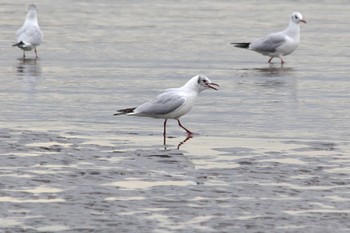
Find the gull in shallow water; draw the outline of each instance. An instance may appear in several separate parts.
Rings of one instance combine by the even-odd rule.
[[[244,48],[255,51],[263,55],[271,57],[268,61],[270,64],[274,57],[280,58],[281,64],[285,63],[282,57],[290,54],[295,51],[299,44],[300,40],[300,30],[299,23],[301,22],[306,23],[302,16],[300,12],[294,12],[290,18],[289,26],[284,30],[280,32],[268,34],[268,35],[262,38],[257,39],[249,43],[230,43],[239,48]]]
[[[17,31],[16,35],[16,39],[17,43],[12,46],[20,47],[23,51],[23,60],[25,57],[25,51],[30,51],[34,49],[35,54],[37,59],[38,58],[37,51],[36,47],[39,46],[42,41],[43,37],[43,34],[38,24],[37,17],[37,9],[35,5],[31,4],[28,8],[28,13],[27,13],[25,21],[22,27]]]
[[[118,110],[114,115],[121,115],[136,116],[158,118],[165,119],[164,124],[164,143],[165,145],[166,129],[166,124],[168,119],[173,119],[177,120],[179,126],[185,130],[190,137],[193,133],[182,125],[179,118],[187,113],[191,110],[195,103],[197,97],[199,93],[205,90],[210,88],[216,90],[219,85],[211,82],[206,76],[202,75],[197,75],[190,79],[186,84],[179,88],[174,88],[168,89],[164,92],[159,95],[153,100],[145,103],[137,107]]]

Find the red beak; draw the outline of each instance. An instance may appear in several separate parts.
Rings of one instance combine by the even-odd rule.
[[[302,20],[299,21],[302,22],[306,24],[307,22],[306,21],[302,19]]]
[[[207,83],[207,85],[210,89],[211,88],[215,90],[219,90],[216,88],[220,86],[219,85],[215,83]],[[215,86],[215,87],[214,88],[214,86]]]

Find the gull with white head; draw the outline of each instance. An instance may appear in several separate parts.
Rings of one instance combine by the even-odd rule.
[[[295,12],[290,16],[290,21],[288,27],[284,30],[280,32],[268,34],[267,36],[257,39],[249,43],[231,43],[236,47],[241,48],[245,48],[249,50],[255,51],[263,55],[271,57],[268,61],[270,64],[274,57],[280,58],[281,64],[285,63],[282,57],[290,54],[295,51],[299,44],[300,40],[300,30],[299,23],[301,22],[306,23],[302,16],[300,12]]]
[[[27,13],[25,21],[22,27],[17,31],[16,35],[16,39],[17,43],[12,46],[20,47],[23,51],[23,60],[25,57],[25,51],[30,51],[34,49],[35,54],[37,59],[38,58],[37,51],[36,47],[39,46],[42,41],[43,37],[43,34],[38,24],[37,15],[37,9],[35,5],[31,4],[28,8],[28,13]]]
[[[145,103],[137,107],[118,110],[114,115],[121,115],[136,116],[158,118],[164,119],[164,129],[163,133],[164,137],[164,142],[165,144],[166,132],[166,124],[168,119],[173,119],[177,120],[179,126],[185,130],[190,137],[193,133],[182,125],[179,119],[182,116],[186,114],[191,110],[195,103],[197,97],[199,93],[207,89],[212,89],[216,90],[219,85],[212,82],[204,75],[197,75],[190,79],[186,84],[179,88],[174,88],[168,89],[164,92],[159,95],[153,100]]]

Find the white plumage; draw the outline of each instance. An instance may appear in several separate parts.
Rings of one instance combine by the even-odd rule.
[[[37,15],[37,9],[35,5],[31,4],[28,8],[28,13],[27,13],[25,21],[22,27],[17,31],[16,35],[16,39],[17,43],[13,45],[18,47],[22,49],[23,51],[23,58],[25,58],[25,51],[30,51],[34,49],[36,57],[37,58],[38,58],[37,51],[36,47],[40,45],[43,39],[43,34],[38,24]]]
[[[218,85],[210,81],[206,76],[202,75],[197,75],[192,78],[183,86],[179,88],[174,88],[168,89],[164,92],[157,96],[154,100],[147,102],[143,104],[138,107],[118,110],[114,115],[118,115],[139,116],[145,117],[160,118],[165,119],[164,124],[164,137],[166,134],[166,123],[168,119],[173,119],[177,120],[180,127],[183,128],[190,136],[192,132],[185,128],[180,122],[179,118],[187,113],[191,110],[195,103],[197,97],[200,92],[209,88],[217,90]]]
[[[260,38],[255,40],[250,43],[230,43],[235,45],[235,47],[244,48],[254,51],[266,56],[269,56],[270,58],[268,62],[270,63],[274,57],[280,58],[282,64],[284,62],[282,57],[290,54],[295,51],[299,44],[300,40],[300,30],[299,23],[301,22],[306,23],[302,16],[300,12],[295,12],[290,16],[290,21],[288,27],[284,30],[280,32],[268,34],[267,36]]]

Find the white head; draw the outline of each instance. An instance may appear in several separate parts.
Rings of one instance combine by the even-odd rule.
[[[202,75],[198,75],[194,77],[189,81],[193,81],[192,80],[196,83],[195,84],[199,91],[200,92],[207,89],[211,88],[212,89],[217,90],[217,87],[219,87],[219,85],[215,83],[212,83],[206,76]]]
[[[35,4],[30,4],[28,7],[28,11],[33,10],[37,11],[37,8]]]
[[[28,7],[28,11],[27,16],[28,19],[35,19],[37,16],[37,12],[38,12],[37,8],[34,4],[30,4]]]
[[[305,19],[304,21],[302,15],[302,14],[298,12],[294,12],[291,16],[291,17],[290,21],[296,24],[299,24],[301,22],[306,23]]]

